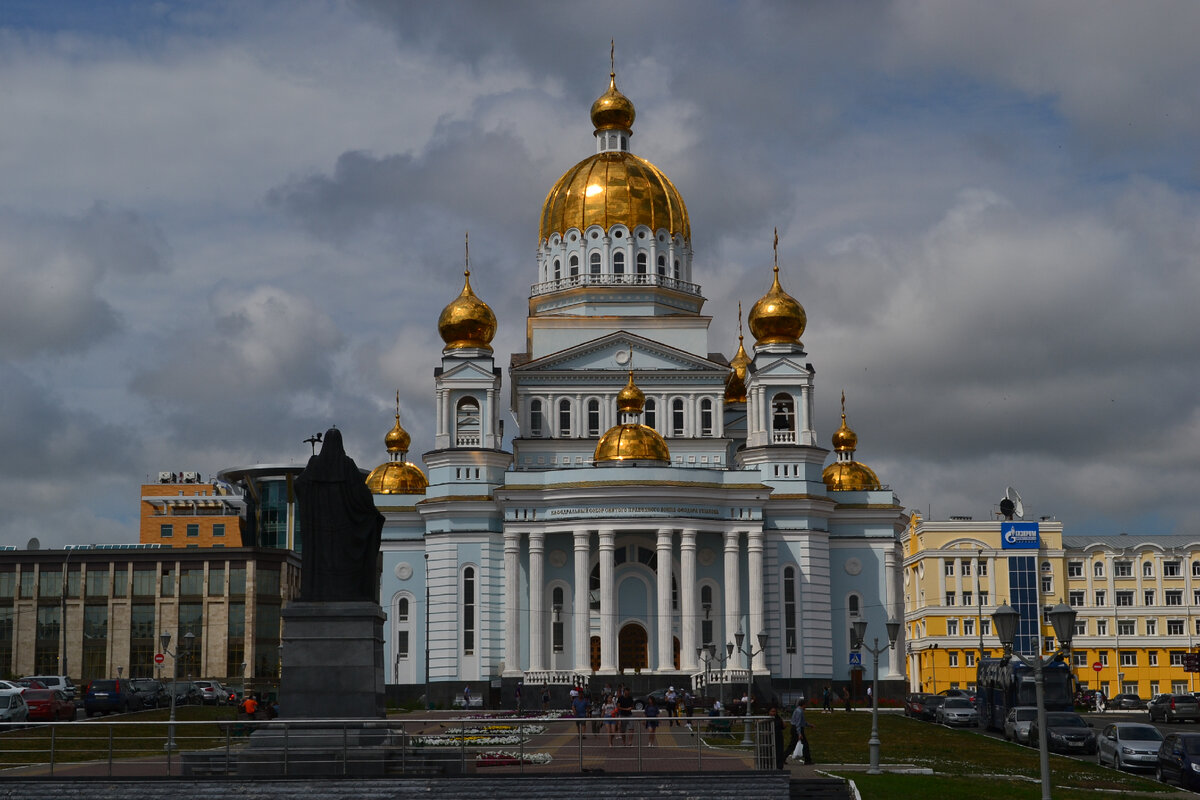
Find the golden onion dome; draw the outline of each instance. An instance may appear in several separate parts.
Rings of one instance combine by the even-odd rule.
[[[598,130],[631,130],[636,114],[632,102],[615,87],[615,72],[610,72],[610,84],[606,92],[596,99],[591,108],[590,114],[594,127]]]
[[[469,282],[470,272],[468,268],[464,272],[464,286],[460,295],[442,310],[438,323],[438,330],[441,337],[446,344],[446,349],[477,348],[492,351],[491,342],[496,332],[497,322],[492,309],[474,293]]]
[[[849,427],[846,421],[846,416],[843,409],[842,416],[842,423],[838,430],[833,433],[832,442],[835,451],[847,451],[852,452],[856,449],[857,443],[857,436],[853,430]]]
[[[751,360],[745,352],[741,323],[742,308],[739,301],[738,308],[738,316],[739,344],[738,349],[734,357],[730,362],[731,371],[725,380],[725,387],[724,402],[729,404],[746,402],[747,398],[746,381]]]
[[[411,443],[411,437],[404,428],[400,425],[399,412],[395,417],[395,423],[393,427],[385,436],[385,447],[389,453],[406,453]]]
[[[617,413],[640,414],[644,407],[644,393],[635,384],[632,370],[630,370],[627,384],[619,393],[617,397]]]
[[[758,300],[752,308],[748,317],[748,323],[757,345],[781,343],[797,344],[806,327],[806,314],[802,305],[782,289],[779,280],[778,253],[778,235],[776,231],[775,238],[775,258],[773,283],[768,293]]]
[[[858,462],[857,461],[838,461],[826,467],[822,475],[822,479],[829,491],[845,491],[875,489],[880,487],[879,479],[873,471],[867,466]]]
[[[603,435],[595,448],[594,462],[646,461],[670,462],[669,448],[661,435],[651,427],[635,423],[627,423],[614,426]]]
[[[398,460],[383,463],[374,469],[366,479],[367,486],[373,494],[424,494],[429,482],[422,470],[413,463]]]

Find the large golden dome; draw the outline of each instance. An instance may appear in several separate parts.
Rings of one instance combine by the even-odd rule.
[[[753,305],[748,317],[748,323],[757,345],[781,343],[790,344],[798,344],[806,326],[806,314],[802,305],[782,289],[779,280],[778,253],[778,236],[776,232],[775,237],[775,258],[773,283],[769,291]]]
[[[438,323],[438,331],[446,345],[446,349],[477,348],[492,351],[491,342],[496,332],[497,323],[495,315],[488,305],[474,294],[469,281],[470,272],[468,268],[464,273],[464,286],[460,295],[442,310]]]
[[[845,491],[874,489],[880,487],[879,479],[873,471],[865,465],[855,461],[838,461],[826,467],[822,475],[822,479],[829,491]]]

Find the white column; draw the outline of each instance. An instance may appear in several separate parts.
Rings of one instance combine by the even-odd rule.
[[[757,649],[757,633],[769,633],[765,628],[763,568],[763,552],[764,532],[760,529],[748,531],[748,543],[747,547],[748,559],[749,630],[747,639],[754,643],[750,646]],[[766,653],[757,653],[753,660],[753,668],[755,672],[767,672]],[[778,640],[774,646],[779,647]]]
[[[529,606],[530,624],[529,667],[530,671],[538,671],[547,669],[545,658],[544,603],[544,532],[529,532]]]
[[[668,528],[660,528],[657,533],[656,557],[657,561],[657,607],[658,671],[663,672],[674,671],[671,600],[673,553],[673,530]]]
[[[575,530],[574,535],[574,632],[575,668],[577,672],[590,672],[590,646],[589,636],[590,608],[589,595],[590,573],[589,569],[590,555],[589,549],[590,541],[590,530]]]
[[[887,620],[894,619],[903,622],[900,576],[897,565],[897,546],[888,546],[884,552],[884,595],[886,599],[885,610]],[[906,636],[902,624],[894,649],[885,652],[888,670],[884,680],[900,680],[904,676],[897,670],[900,663],[900,653],[904,653]],[[978,601],[979,579],[977,564],[974,574],[976,601]],[[976,623],[982,625],[982,619]]]
[[[519,598],[520,571],[519,566],[520,544],[520,533],[516,531],[506,530],[504,536],[505,594],[505,675],[519,675],[522,669],[519,616],[521,605]]]
[[[681,669],[686,672],[695,672],[700,669],[694,652],[698,646],[696,602],[696,529],[684,529],[681,533],[680,553],[681,557],[680,591],[681,597]]]
[[[739,531],[725,531],[724,538],[725,626],[724,639],[726,643],[731,642],[738,627],[740,618],[740,606]],[[737,656],[737,662],[741,662],[744,656]]]
[[[617,671],[617,641],[614,572],[615,531],[609,529],[599,531],[601,641],[601,672],[612,673]]]

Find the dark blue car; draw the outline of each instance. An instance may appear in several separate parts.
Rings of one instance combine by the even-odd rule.
[[[143,709],[143,699],[134,691],[130,680],[114,679],[97,679],[89,682],[84,699],[84,707],[86,716],[103,713],[123,713]]]
[[[1200,788],[1200,733],[1173,733],[1167,735],[1159,749],[1156,770],[1158,780],[1165,783],[1175,783],[1185,789],[1194,791]]]

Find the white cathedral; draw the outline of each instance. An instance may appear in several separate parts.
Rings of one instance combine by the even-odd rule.
[[[807,322],[803,307],[781,287],[777,254],[773,281],[748,314],[753,357],[739,341],[732,360],[711,350],[701,287],[692,280],[691,226],[683,199],[666,174],[630,150],[635,111],[610,74],[610,86],[590,108],[597,151],[568,170],[549,191],[541,210],[536,281],[531,285],[525,351],[512,355],[508,371],[510,411],[518,422],[510,453],[503,448],[501,375],[491,345],[497,322],[491,308],[473,292],[468,268],[461,293],[441,312],[442,362],[435,370],[436,447],[422,457],[429,476],[406,459],[410,438],[397,420],[384,441],[391,457],[366,479],[386,520],[382,543],[387,682],[444,702],[470,684],[476,693],[509,704],[517,683],[557,687],[624,682],[642,690],[681,684],[712,695],[714,682],[742,688],[751,680],[759,697],[871,679],[853,666],[851,622],[861,616],[884,642],[886,619],[902,619],[899,536],[909,518],[891,490],[854,457],[857,437],[845,422],[832,436],[833,462],[814,429],[814,371],[800,338]],[[880,680],[902,681],[903,643],[880,659]]]

